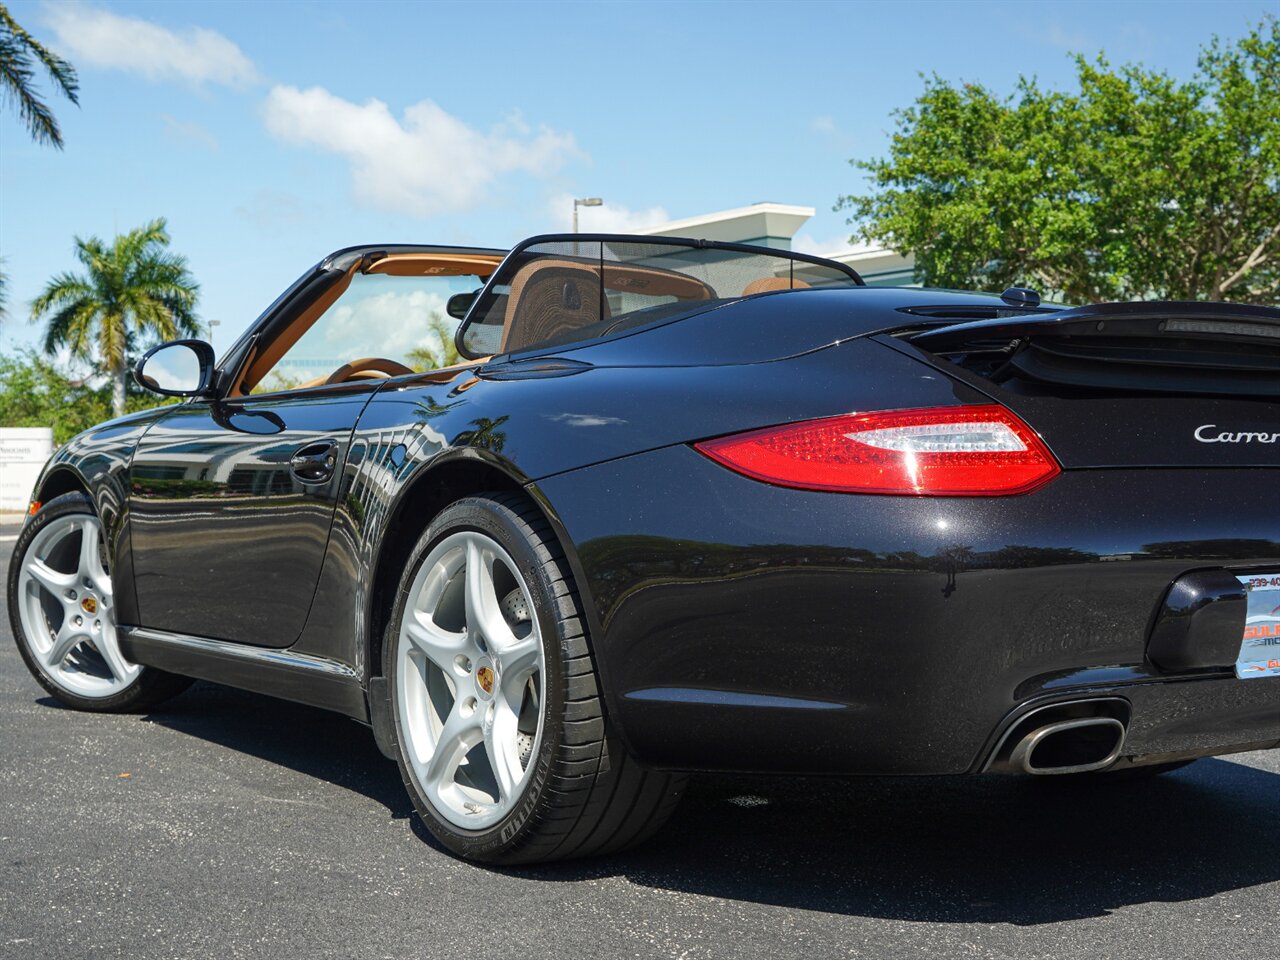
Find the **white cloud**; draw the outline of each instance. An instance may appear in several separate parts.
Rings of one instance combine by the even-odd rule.
[[[408,292],[387,291],[365,297],[350,304],[341,303],[333,308],[324,333],[324,339],[333,351],[332,355],[345,361],[369,355],[403,358],[413,349],[438,345],[438,337],[432,332],[430,324],[433,317],[446,318],[444,296],[423,289]]]
[[[431,320],[436,316],[452,326],[454,322],[445,315],[446,300],[443,295],[426,290],[418,289],[407,291],[391,290],[352,296],[351,292],[325,315],[273,371],[287,381],[304,382],[329,373],[344,363],[363,357],[383,357],[406,363],[409,352],[417,348],[439,348],[439,338],[431,329]]]
[[[842,254],[861,249],[865,249],[866,244],[854,244],[849,242],[850,233],[843,233],[837,237],[825,238],[820,238],[808,233],[799,233],[792,239],[792,249],[797,252],[821,256],[829,256]]]
[[[196,122],[180,120],[166,113],[161,113],[160,118],[164,125],[166,134],[176,141],[186,144],[200,146],[212,152],[217,152],[220,148],[220,144],[214,134],[206,127]]]
[[[627,420],[621,418],[596,414],[582,414],[565,412],[557,414],[544,414],[545,418],[554,422],[560,422],[573,427],[586,427],[609,426],[626,424]]]
[[[1051,46],[1074,53],[1079,53],[1096,46],[1091,38],[1081,33],[1069,31],[1054,21],[1043,35],[1043,40]]]
[[[259,80],[258,71],[236,44],[216,31],[196,26],[178,33],[144,19],[124,16],[78,3],[45,6],[45,18],[56,35],[59,48],[78,66],[88,65],[136,73],[152,81],[183,80],[197,84],[208,82],[243,88]]]
[[[836,131],[836,124],[832,117],[826,115],[814,117],[811,122],[811,128],[818,133],[827,134],[834,134]]]
[[[593,233],[630,233],[665,223],[671,219],[666,210],[659,206],[633,210],[624,206],[607,202],[597,207],[578,207],[579,231]],[[567,230],[572,226],[574,194],[564,193],[552,197],[548,205],[551,221],[557,228]]]
[[[265,125],[274,136],[288,143],[314,146],[346,158],[350,165],[354,191],[360,199],[382,209],[421,217],[473,207],[483,199],[487,187],[501,175],[520,171],[542,177],[553,173],[578,152],[573,136],[542,128],[534,132],[518,117],[512,117],[483,134],[427,99],[406,108],[402,123],[381,100],[372,99],[360,106],[318,87],[301,90],[292,86],[276,86],[269,92],[264,108]]]

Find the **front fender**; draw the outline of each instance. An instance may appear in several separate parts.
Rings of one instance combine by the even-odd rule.
[[[129,469],[139,441],[153,423],[168,412],[169,406],[143,411],[103,423],[77,435],[57,449],[41,472],[34,488],[33,498],[39,503],[75,489],[85,490],[93,502],[103,526],[104,538],[117,591],[117,610],[122,622],[133,622],[136,617],[136,598],[133,587],[132,560],[128,535]]]

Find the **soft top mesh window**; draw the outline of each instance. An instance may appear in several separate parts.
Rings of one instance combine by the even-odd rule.
[[[833,262],[802,259],[783,251],[709,244],[647,242],[633,239],[557,238],[518,247],[494,276],[469,314],[460,335],[460,345],[472,356],[514,352],[540,346],[553,346],[595,338],[663,319],[668,319],[741,297],[781,290],[859,284],[857,276]]]

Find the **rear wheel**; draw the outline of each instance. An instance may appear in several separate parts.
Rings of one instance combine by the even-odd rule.
[[[21,531],[12,556],[8,584],[10,620],[19,651],[32,674],[50,694],[68,706],[89,711],[128,711],[148,708],[184,690],[193,681],[130,662],[123,655],[117,641],[114,586],[110,573],[102,526],[89,497],[71,492],[48,502]]]
[[[405,570],[384,647],[401,773],[415,806],[433,835],[454,852],[475,860],[512,864],[612,852],[646,839],[668,818],[682,791],[685,778],[642,769],[611,734],[602,710],[595,667],[586,640],[578,596],[557,542],[539,512],[520,495],[495,493],[461,500],[442,511],[420,540]]]

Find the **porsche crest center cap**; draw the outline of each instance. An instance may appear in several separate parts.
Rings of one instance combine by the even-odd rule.
[[[492,669],[487,666],[482,666],[477,671],[476,675],[478,684],[485,694],[491,694],[493,691],[495,675]]]

